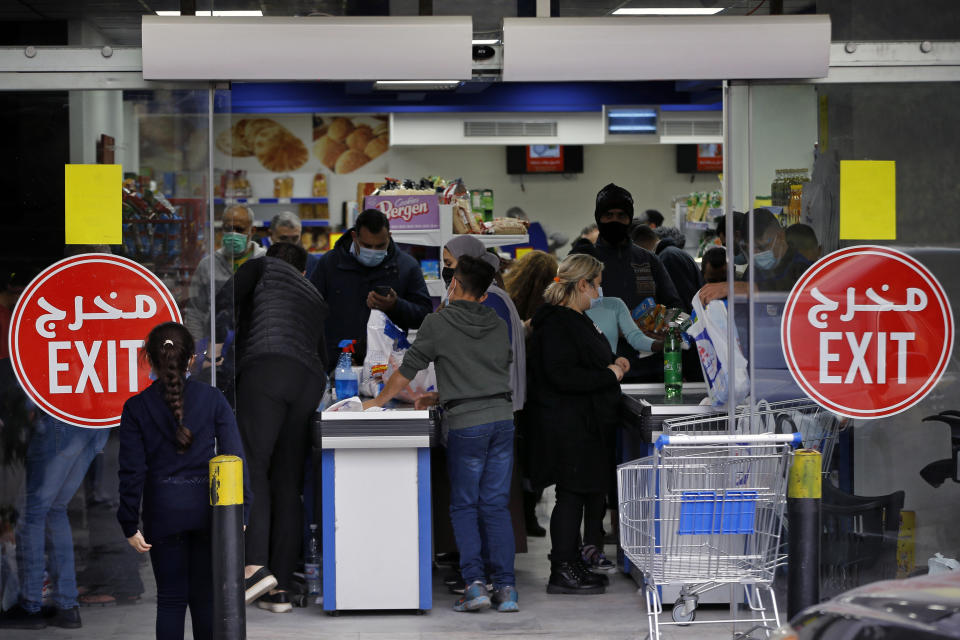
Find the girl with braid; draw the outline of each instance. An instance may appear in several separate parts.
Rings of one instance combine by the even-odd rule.
[[[190,607],[194,639],[198,640],[213,638],[213,594],[211,548],[211,511],[208,486],[208,461],[216,455],[234,455],[245,458],[235,418],[223,394],[216,388],[186,378],[196,346],[187,328],[172,321],[155,326],[147,337],[143,352],[157,380],[125,403],[121,417],[119,463],[120,493],[119,521],[131,546],[140,553],[149,551],[157,587],[156,637],[160,640],[183,640],[186,607]],[[244,461],[245,523],[251,502]]]

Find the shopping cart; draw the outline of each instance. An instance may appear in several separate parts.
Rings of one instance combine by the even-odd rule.
[[[792,448],[802,443],[800,433],[788,434],[717,434],[707,435],[665,434],[658,439],[653,455],[618,466],[621,547],[629,560],[643,573],[648,624],[651,640],[659,640],[661,625],[710,624],[718,621],[695,621],[695,612],[701,594],[724,585],[742,585],[751,612],[750,622],[756,626],[779,625],[780,619],[771,585],[778,562],[778,548],[785,502],[786,472]],[[673,622],[661,622],[662,605],[659,587],[666,585],[681,585],[680,595],[673,609]],[[768,612],[762,592],[766,593],[771,606]]]
[[[851,426],[849,420],[828,411],[809,399],[800,399],[771,403],[762,400],[754,405],[738,406],[735,411],[734,428],[730,429],[729,416],[727,412],[664,420],[663,433],[676,434],[702,435],[722,433],[793,433],[798,432],[802,435],[804,448],[820,451],[822,469],[826,472],[830,471],[833,453],[840,431]]]

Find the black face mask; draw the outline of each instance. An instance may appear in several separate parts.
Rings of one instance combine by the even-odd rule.
[[[619,245],[627,238],[628,230],[628,225],[613,221],[598,224],[599,236],[612,245]]]
[[[441,271],[441,275],[442,279],[447,287],[449,287],[452,281],[453,276],[455,272],[455,268],[447,267],[443,267]]]

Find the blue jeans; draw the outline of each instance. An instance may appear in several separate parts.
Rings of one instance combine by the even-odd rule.
[[[54,603],[64,609],[78,606],[74,558],[74,543],[67,513],[67,505],[79,488],[93,458],[103,447],[109,435],[109,429],[89,429],[72,426],[48,416],[37,409],[38,415],[26,455],[26,489],[24,509],[16,533],[17,562],[21,588],[21,605],[29,612],[38,612],[42,605],[43,572],[47,568],[54,593]],[[45,560],[45,542],[49,542],[49,555]]]
[[[496,588],[515,586],[514,563],[514,541],[511,518],[508,507],[513,461],[514,425],[512,421],[500,421],[449,431],[447,445],[450,482],[450,516],[460,556],[461,577],[468,585],[475,581],[484,581],[488,573]]]

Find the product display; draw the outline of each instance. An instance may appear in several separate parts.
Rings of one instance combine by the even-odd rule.
[[[289,198],[293,197],[293,192],[294,178],[288,175],[287,175],[274,178],[274,187],[273,191],[274,197],[281,198]]]

